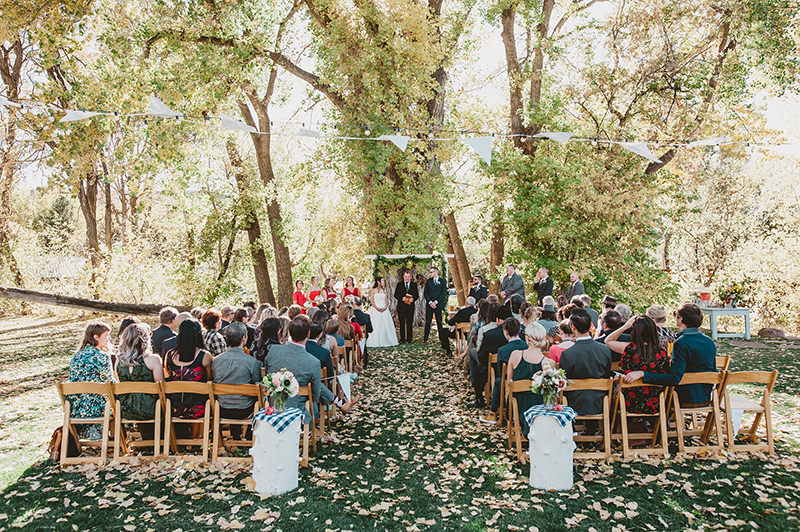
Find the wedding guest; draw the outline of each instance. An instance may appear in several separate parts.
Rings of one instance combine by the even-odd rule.
[[[500,404],[500,389],[505,376],[502,371],[503,365],[508,363],[512,352],[516,350],[523,350],[527,349],[527,345],[524,340],[520,337],[521,325],[515,317],[511,317],[504,320],[502,326],[503,333],[507,343],[497,350],[497,361],[495,369],[495,380],[493,390],[491,408],[492,412],[497,412]]]
[[[281,344],[285,344],[288,340],[289,334],[288,330],[288,326],[291,321],[285,313],[278,316],[281,326],[278,339]]]
[[[278,311],[278,317],[284,316],[287,314],[289,307],[287,306],[282,306]]]
[[[567,349],[575,345],[570,321],[568,318],[561,321],[559,325],[559,336],[561,337],[562,341],[556,345],[552,345],[548,351],[547,356],[556,363],[560,363],[561,354]]]
[[[577,309],[571,313],[570,322],[575,344],[562,352],[559,363],[561,369],[565,371],[567,379],[609,378],[611,369],[611,353],[608,347],[592,340],[589,333],[591,326],[591,320],[587,312],[583,309]],[[595,390],[580,390],[565,393],[570,406],[580,415],[593,415],[601,413],[603,408],[603,398],[607,392]]]
[[[110,356],[111,352],[110,341],[110,326],[103,322],[94,321],[88,323],[78,350],[72,358],[69,365],[69,382],[110,382],[114,380],[114,375]],[[70,412],[72,417],[81,418],[94,418],[103,417],[106,401],[104,396],[96,394],[77,394],[68,396],[71,407]],[[98,440],[102,438],[102,425],[90,424],[88,425],[78,425],[77,429],[82,439]]]
[[[160,326],[153,331],[151,339],[152,351],[157,354],[162,354],[162,344],[165,339],[175,336],[174,330],[178,325],[174,322],[179,312],[173,307],[164,307],[159,314]]]
[[[470,376],[476,395],[476,406],[482,409],[485,405],[483,391],[488,378],[488,362],[490,353],[497,353],[499,348],[508,343],[502,329],[502,324],[506,319],[511,317],[511,313],[508,307],[497,305],[496,307],[490,306],[487,319],[494,317],[494,328],[483,327],[481,341],[474,355],[470,352],[471,363]],[[482,421],[492,421],[490,417]]]
[[[276,317],[268,317],[263,320],[259,326],[260,333],[254,351],[255,358],[266,368],[266,359],[271,348],[276,345],[281,345],[280,337],[281,325],[281,320]]]
[[[534,288],[537,292],[538,304],[544,306],[544,297],[548,296],[552,297],[554,286],[553,280],[549,275],[549,269],[543,267],[538,270],[536,277],[536,280],[534,284]]]
[[[294,304],[289,307],[287,312],[286,314],[290,321],[291,320],[293,319],[297,316],[304,313],[304,309],[300,306],[296,304]]]
[[[583,303],[583,307],[591,317],[593,325],[593,327],[598,328],[599,313],[595,310],[591,308],[591,298],[587,294],[583,294],[580,298]]]
[[[307,316],[299,315],[290,322],[289,327],[290,342],[285,345],[275,346],[271,351],[268,361],[267,373],[271,373],[286,369],[292,373],[300,386],[311,385],[312,403],[316,404],[320,399],[324,405],[332,403],[339,408],[342,412],[347,413],[358,400],[356,396],[348,402],[336,396],[326,387],[321,385],[320,361],[306,351],[306,344],[310,335],[311,323]],[[299,395],[288,398],[286,406],[290,408],[297,408],[303,411],[305,422],[311,422],[311,415],[305,408],[306,397]]]
[[[486,298],[488,295],[488,288],[483,285],[483,277],[480,275],[474,275],[472,281],[472,286],[469,292],[469,296],[474,298],[476,302]]]
[[[194,382],[206,382],[209,376],[210,368],[214,358],[212,354],[205,350],[202,335],[202,329],[199,322],[190,318],[182,322],[178,328],[177,343],[176,347],[164,354],[167,381]],[[173,416],[185,419],[197,419],[204,416],[207,396],[188,393],[171,394],[172,412]],[[191,424],[192,438],[197,438],[202,427],[198,424]]]
[[[347,276],[343,290],[342,299],[345,300],[348,296],[361,297],[360,289],[356,286],[354,276]]]
[[[537,372],[550,368],[552,365],[544,355],[542,350],[546,346],[547,340],[546,332],[542,326],[534,322],[525,330],[523,342],[525,347],[521,349],[515,349],[510,353],[505,378],[510,382],[524,380],[531,380]],[[523,437],[527,437],[529,428],[523,414],[532,406],[542,404],[543,397],[530,391],[514,392],[513,399],[517,400],[519,419],[519,423]]]
[[[619,313],[623,323],[630,319],[632,315],[632,309],[628,305],[619,303],[621,304],[617,304],[614,310]]]
[[[565,295],[561,294],[557,296],[556,303],[556,308],[560,309],[561,308],[565,306],[569,303]]]
[[[327,335],[333,338],[336,342],[338,347],[344,347],[344,338],[339,332],[339,325],[338,316],[335,315],[330,317],[330,318],[326,324],[326,331]]]
[[[222,321],[220,331],[229,325],[233,318],[233,314],[235,310],[235,308],[229,305],[224,305],[220,310]]]
[[[617,299],[613,296],[609,295],[605,295],[601,301],[601,311],[605,312],[604,311],[613,309],[618,305]]]
[[[116,342],[118,346],[121,340],[124,330],[129,326],[136,323],[140,323],[139,319],[133,316],[127,316],[121,321],[116,337]]]
[[[338,298],[338,295],[334,287],[334,279],[329,277],[325,279],[325,282],[321,294],[324,300],[327,301]]]
[[[321,323],[312,323],[310,329],[310,335],[308,340],[305,345],[306,351],[319,360],[321,367],[326,369],[328,380],[324,383],[327,387],[332,389],[332,380],[335,375],[331,353],[321,342],[321,338],[323,338],[325,331]]]
[[[664,306],[660,305],[653,305],[646,310],[646,315],[652,319],[657,326],[660,340],[661,346],[666,349],[668,343],[674,342],[677,337],[675,333],[666,326],[666,310]]]
[[[525,292],[524,283],[520,275],[516,271],[514,264],[508,264],[506,268],[506,276],[502,279],[500,289],[500,297],[502,297],[504,301],[516,294],[519,294],[525,300]]]
[[[616,310],[607,310],[600,318],[599,323],[598,334],[595,338],[595,341],[604,344],[607,337],[613,332],[621,327],[624,323]],[[630,335],[623,333],[617,339],[622,342],[627,342],[631,341]],[[612,358],[615,362],[619,360],[619,355],[616,353],[612,353]]]
[[[261,380],[261,364],[257,359],[245,353],[244,348],[247,341],[247,326],[240,322],[234,322],[226,328],[225,337],[227,343],[230,347],[222,354],[213,358],[211,366],[211,374],[215,383],[236,385],[241,384],[258,384]],[[253,406],[258,398],[249,396],[233,394],[215,395],[220,407],[220,417],[234,419],[249,419],[253,414]],[[242,425],[232,424],[229,428],[231,437],[236,440],[240,439]],[[245,438],[251,438],[251,429],[248,427]]]
[[[574,297],[579,296],[584,294],[584,288],[583,284],[580,280],[578,272],[572,272],[570,275],[570,283],[567,289],[565,296],[568,301],[572,301]]]
[[[206,309],[205,309],[201,307],[195,307],[191,309],[190,314],[191,316],[199,321],[202,319],[202,316]]]
[[[162,353],[165,353],[175,348],[177,340],[177,337],[174,335],[163,340],[162,345]],[[187,312],[180,312],[175,318],[173,323],[174,325],[174,329],[179,329],[180,324],[187,319],[192,319],[191,313]]]
[[[330,353],[332,361],[335,367],[338,367],[338,343],[336,338],[328,332],[328,327],[330,319],[328,314],[324,309],[324,307],[320,307],[311,319],[312,319],[312,324],[319,324],[322,328],[322,333],[317,343],[327,349]],[[338,323],[336,327],[338,328]]]
[[[632,382],[641,378],[645,383],[676,387],[681,405],[688,407],[705,406],[710,404],[710,396],[713,385],[707,384],[699,384],[679,385],[684,373],[707,372],[716,372],[716,347],[713,340],[702,334],[699,329],[703,320],[702,310],[697,305],[690,303],[683,303],[676,312],[676,321],[680,331],[673,346],[672,357],[669,373],[665,374],[649,371],[633,371],[624,376],[625,382]]]
[[[161,357],[152,353],[150,342],[151,328],[145,323],[135,323],[128,327],[123,334],[119,345],[115,370],[118,376],[119,382],[163,382],[164,378],[163,367]],[[156,406],[159,399],[158,394],[131,393],[118,396],[123,418],[134,420],[147,420],[154,419]],[[154,436],[154,423],[136,423],[143,440],[152,440]]]
[[[263,304],[259,306],[256,312],[256,316],[255,321],[260,325],[263,320],[270,317],[277,317],[277,310],[269,304]]]
[[[448,319],[447,324],[453,327],[461,323],[470,323],[472,317],[477,311],[475,298],[472,296],[467,297],[465,306],[458,310],[452,317]]]
[[[644,314],[629,319],[624,325],[609,335],[605,343],[613,351],[622,355],[619,362],[621,371],[626,374],[636,371],[644,371],[661,374],[668,374],[670,367],[670,361],[665,349],[661,347],[657,328],[655,322]],[[663,390],[658,386],[629,388],[624,390],[625,405],[630,413],[657,414],[659,409],[659,393]],[[619,338],[624,331],[630,331],[631,342],[620,341]]]
[[[301,280],[296,280],[295,285],[296,289],[292,297],[293,303],[298,306],[302,309],[307,301],[306,295],[304,293],[304,282]]]
[[[521,307],[521,315],[522,319],[521,322],[524,330],[528,330],[527,329],[532,323],[536,323],[541,317],[541,313],[539,309],[531,304],[526,302],[527,307],[525,306]],[[526,333],[522,333],[523,335]]]
[[[521,313],[520,315],[522,304],[526,302],[523,298],[516,294],[508,298],[509,305],[512,312],[512,316],[519,321],[521,321]]]
[[[554,299],[550,296],[545,296],[543,300],[543,309],[538,323],[544,327],[546,331],[550,331],[553,327],[557,327],[559,323],[557,317]]]
[[[500,299],[498,295],[494,294],[489,294],[486,299],[488,303],[499,303]]]
[[[223,336],[220,332],[221,322],[221,314],[213,308],[205,311],[201,318],[201,322],[206,331],[202,334],[205,347],[213,356],[219,356],[227,350],[228,346]]]
[[[318,285],[319,281],[319,276],[312,276],[310,280],[310,285],[308,289],[308,293],[306,295],[307,299],[311,302],[312,307],[317,307],[321,299],[321,295],[322,291]]]

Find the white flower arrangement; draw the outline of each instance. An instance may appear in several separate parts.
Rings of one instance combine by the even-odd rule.
[[[561,369],[551,368],[537,372],[532,378],[532,384],[530,389],[534,393],[542,395],[545,405],[550,405],[554,404],[558,393],[566,388],[568,384],[565,372]]]
[[[262,379],[262,383],[269,397],[272,397],[274,406],[278,409],[282,410],[288,398],[296,396],[299,391],[299,384],[294,375],[283,367],[280,371],[268,374]]]

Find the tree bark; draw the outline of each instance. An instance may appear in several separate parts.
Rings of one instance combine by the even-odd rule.
[[[489,271],[492,279],[489,285],[489,289],[492,294],[499,294],[501,266],[504,258],[504,223],[502,219],[503,214],[502,207],[498,207],[499,213],[496,214],[491,227],[492,234],[490,250],[490,258]]]
[[[79,182],[78,187],[78,193],[79,201],[86,225],[86,230],[88,249],[91,266],[91,272],[90,291],[95,299],[99,298],[99,289],[98,274],[101,258],[96,216],[98,177],[92,172]]]
[[[453,280],[459,307],[465,305],[466,296],[464,290],[463,280],[461,274],[457,261],[453,258],[447,258],[448,266]],[[447,243],[447,254],[454,254],[452,241],[448,234]]]
[[[468,290],[471,285],[471,278],[472,276],[467,258],[457,225],[454,212],[452,211],[444,217],[448,228],[449,241],[451,242],[461,281],[461,283],[465,290],[463,297],[466,299]],[[460,304],[465,304],[459,299]]]
[[[290,251],[284,240],[283,233],[283,222],[280,207],[277,201],[274,183],[275,178],[271,160],[271,138],[269,134],[271,129],[268,107],[268,97],[262,100],[252,90],[248,95],[251,104],[255,110],[258,120],[257,124],[246,102],[240,101],[239,106],[246,123],[267,134],[250,134],[255,149],[259,172],[263,186],[268,191],[267,212],[273,246],[278,286],[278,306],[287,306],[291,304],[293,288]],[[274,68],[271,77],[271,86],[273,77],[277,72]]]
[[[68,307],[80,309],[122,314],[143,315],[158,315],[164,304],[145,304],[117,303],[41,292],[11,287],[0,286],[0,297],[34,303]],[[174,306],[181,312],[188,311],[193,307],[187,306]]]
[[[226,146],[227,151],[234,173],[242,204],[247,207],[245,226],[248,235],[250,252],[253,262],[254,274],[258,296],[261,303],[268,303],[276,307],[275,297],[269,274],[267,259],[263,247],[260,224],[257,214],[253,208],[253,203],[249,195],[249,184],[241,156],[233,139],[228,139]]]
[[[113,243],[113,215],[114,217],[111,189],[111,182],[107,180],[104,184],[104,196],[105,206],[104,219],[105,241],[105,245],[110,255]]]

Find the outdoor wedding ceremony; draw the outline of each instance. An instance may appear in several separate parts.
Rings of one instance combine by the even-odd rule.
[[[800,530],[800,63],[799,0],[422,0],[114,0],[0,0],[0,530],[127,531],[519,531]]]

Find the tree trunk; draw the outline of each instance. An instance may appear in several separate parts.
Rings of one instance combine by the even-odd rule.
[[[278,286],[278,306],[289,306],[292,301],[293,284],[292,277],[290,251],[284,240],[283,233],[283,223],[279,205],[274,192],[274,173],[271,161],[271,138],[269,134],[271,128],[268,110],[268,104],[257,97],[253,91],[247,95],[258,116],[258,125],[244,100],[239,102],[239,106],[246,123],[267,134],[250,134],[256,153],[257,161],[262,184],[268,193],[267,206],[267,212],[273,246]]]
[[[113,207],[111,189],[111,182],[107,180],[104,184],[104,191],[105,211],[104,215],[105,231],[105,245],[110,255],[112,250],[113,240]]]
[[[85,179],[82,179],[78,185],[78,193],[79,201],[86,225],[86,229],[88,249],[91,266],[91,272],[90,291],[95,299],[99,298],[99,287],[98,276],[101,258],[96,215],[98,178],[94,173],[90,173]]]
[[[129,203],[126,191],[125,179],[123,176],[120,180],[120,185],[118,189],[118,194],[120,202],[120,217],[119,224],[121,227],[121,233],[123,248],[127,246],[127,232],[129,212]]]
[[[502,206],[498,205],[492,222],[491,229],[492,235],[491,239],[489,272],[491,277],[491,281],[489,285],[490,293],[499,295],[501,266],[504,258],[504,233],[503,210]]]
[[[462,285],[465,289],[464,299],[466,298],[471,282],[472,276],[467,258],[457,225],[454,212],[452,211],[444,217],[447,224],[449,239],[452,245],[456,263],[457,263]]]
[[[269,274],[267,259],[263,247],[260,224],[257,214],[253,206],[253,201],[250,197],[249,190],[249,181],[246,175],[241,156],[233,139],[227,139],[226,148],[234,173],[242,204],[247,207],[245,226],[250,244],[249,248],[253,262],[254,273],[259,301],[276,306],[275,298]]]
[[[459,306],[463,306],[465,304],[466,296],[462,277],[459,266],[455,258],[448,258],[447,261],[454,284],[457,298]],[[448,234],[447,243],[447,254],[454,254],[452,242]]]
[[[122,314],[143,315],[158,315],[164,304],[147,304],[115,303],[47,293],[10,287],[0,286],[0,297],[34,303],[69,307],[79,309]],[[192,307],[175,305],[180,312],[189,311]]]

